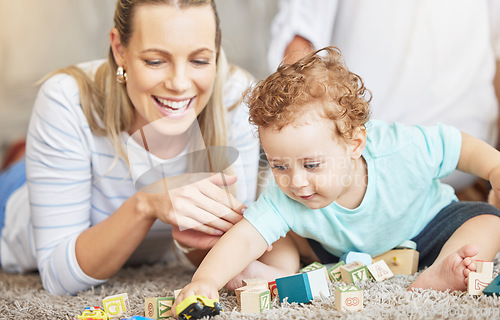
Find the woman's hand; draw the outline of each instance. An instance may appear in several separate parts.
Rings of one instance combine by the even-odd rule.
[[[143,205],[149,213],[158,219],[177,228],[176,233],[187,230],[191,231],[185,237],[179,236],[178,241],[186,245],[202,249],[209,248],[217,238],[242,219],[242,210],[246,207],[230,193],[226,188],[232,185],[237,181],[237,177],[221,174],[198,173],[194,174],[185,174],[175,177],[162,179],[140,191],[144,197]],[[202,235],[192,232],[198,231],[211,237],[201,239]],[[188,236],[196,236],[199,240],[191,241],[187,240]]]

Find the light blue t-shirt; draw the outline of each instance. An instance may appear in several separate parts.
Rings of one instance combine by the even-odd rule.
[[[462,138],[460,131],[452,127],[439,124],[431,127],[417,126],[407,126],[397,123],[390,125],[382,121],[372,120],[367,125],[367,143],[362,155],[367,162],[368,182],[367,190],[360,206],[354,209],[347,209],[334,202],[325,208],[313,210],[298,202],[291,199],[277,187],[276,182],[271,183],[256,202],[245,211],[244,216],[260,233],[270,245],[291,230],[303,237],[316,240],[330,253],[339,256],[348,251],[361,251],[375,256],[391,249],[403,242],[418,235],[440,210],[457,199],[451,186],[441,183],[438,179],[445,177],[455,170],[460,156]]]

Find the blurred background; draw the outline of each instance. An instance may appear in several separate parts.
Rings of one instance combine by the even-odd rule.
[[[113,16],[116,0],[0,0],[0,157],[6,144],[13,139],[20,138],[25,135],[33,103],[38,89],[35,83],[48,73],[56,69],[88,60],[106,58],[109,46],[109,31],[112,27]],[[268,74],[266,55],[269,42],[269,25],[278,8],[278,0],[216,0],[221,21],[224,48],[229,60],[248,70],[257,78],[263,78]]]

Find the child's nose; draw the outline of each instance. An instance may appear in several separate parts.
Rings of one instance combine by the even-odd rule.
[[[292,187],[296,188],[297,189],[307,186],[308,184],[307,174],[301,170],[297,172],[294,172],[292,179]]]

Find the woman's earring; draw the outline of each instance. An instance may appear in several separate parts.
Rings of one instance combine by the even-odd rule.
[[[116,81],[121,84],[125,84],[127,80],[127,75],[123,67],[119,66],[117,69],[116,74]]]

